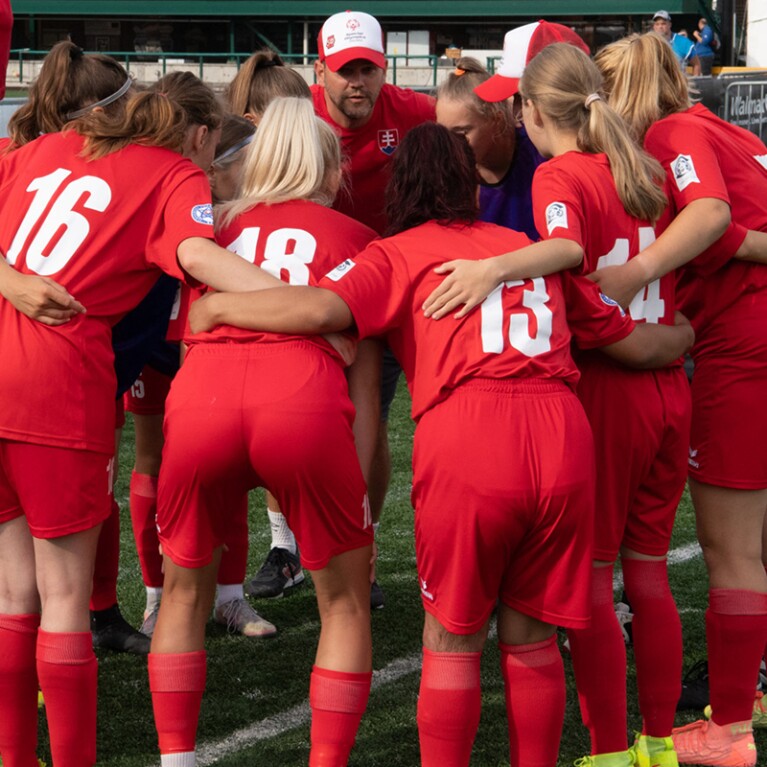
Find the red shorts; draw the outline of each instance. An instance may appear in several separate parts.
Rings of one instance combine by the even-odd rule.
[[[453,634],[475,634],[488,620],[498,598],[513,609],[550,624],[576,628],[588,625],[591,575],[594,480],[593,438],[581,405],[571,390],[559,381],[517,379],[513,381],[472,381],[457,389],[449,398],[424,414],[416,429],[413,460],[417,567],[424,608]]]
[[[767,432],[767,295],[748,294],[706,326],[704,335],[694,349],[695,368],[692,385],[693,415],[689,455],[689,475],[702,483],[737,489],[754,490],[767,488],[767,448],[764,443]]]
[[[140,415],[163,415],[165,408],[165,403],[171,384],[171,377],[159,372],[150,366],[145,366],[139,377],[124,395],[124,405],[126,411]]]
[[[105,454],[14,441],[0,440],[0,524],[24,515],[33,536],[37,538],[56,538],[90,529],[102,522],[111,514],[112,504],[113,457]]]
[[[172,385],[166,408],[165,438],[158,492],[158,526],[164,552],[178,565],[190,568],[209,564],[214,549],[228,539],[228,511],[237,507],[244,493],[256,486],[265,487],[276,497],[298,541],[303,565],[309,569],[322,569],[334,555],[372,544],[372,527],[365,486],[357,457],[352,430],[354,414],[344,373],[337,361],[310,341],[271,344],[207,344],[193,346]]]
[[[655,371],[630,370],[611,363],[590,358],[581,365],[582,377],[577,391],[591,424],[594,436],[597,472],[594,557],[598,560],[614,562],[622,545],[649,556],[662,556],[667,553],[677,507],[686,483],[691,410],[690,387],[683,369],[678,367]]]

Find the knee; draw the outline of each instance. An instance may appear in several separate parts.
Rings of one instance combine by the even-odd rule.
[[[435,618],[428,613],[424,622],[423,644],[426,649],[435,652],[481,652],[487,637],[487,626],[475,633],[465,635],[452,633]]]

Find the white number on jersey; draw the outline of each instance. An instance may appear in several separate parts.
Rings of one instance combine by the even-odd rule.
[[[547,292],[544,277],[526,281],[508,281],[497,287],[481,304],[481,330],[483,351],[487,353],[501,353],[504,348],[504,338],[503,334],[504,316],[502,300],[503,287],[511,288],[531,283],[531,287],[523,291],[523,306],[531,310],[536,320],[537,328],[535,335],[531,335],[529,315],[525,312],[515,311],[509,318],[509,326],[508,341],[512,347],[526,356],[531,357],[547,352],[551,349],[552,319],[552,312],[546,305],[550,298]]]
[[[287,272],[290,285],[309,285],[309,266],[315,256],[317,244],[316,239],[307,231],[294,228],[282,228],[271,232],[267,238],[264,250],[264,260],[260,265],[265,271],[282,280],[282,271]],[[241,233],[227,248],[251,263],[255,263],[260,232],[260,227],[247,227]]]
[[[35,193],[33,199],[8,251],[7,259],[10,264],[15,264],[34,227],[40,222],[39,229],[26,250],[26,267],[41,276],[49,276],[57,273],[67,264],[88,235],[90,230],[88,219],[73,208],[79,203],[85,208],[101,212],[105,211],[111,200],[111,189],[104,180],[94,176],[84,176],[69,182],[64,186],[44,217],[45,212],[71,171],[61,168],[46,176],[36,178],[28,186],[26,191]]]
[[[665,315],[665,303],[660,294],[660,280],[655,280],[636,295],[629,305],[629,312],[633,320],[637,321],[643,319],[647,322],[655,324]],[[609,266],[619,266],[625,264],[629,259],[629,240],[618,238],[609,253],[600,257],[597,262],[597,270]],[[643,250],[655,241],[655,233],[652,227],[639,227],[639,250]]]

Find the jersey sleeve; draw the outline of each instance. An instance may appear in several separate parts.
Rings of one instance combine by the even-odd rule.
[[[585,237],[586,233],[583,206],[579,194],[570,181],[569,175],[564,173],[559,165],[550,161],[539,166],[534,173],[532,192],[535,226],[543,239],[562,238],[572,240],[585,248]]]
[[[378,242],[372,244],[354,259],[347,259],[320,280],[319,286],[334,292],[346,302],[354,318],[359,338],[383,336],[390,328],[399,324],[399,318],[404,311],[410,311],[408,301],[412,288],[407,279],[402,276],[408,274],[401,255],[394,245],[388,244],[385,248]],[[399,261],[401,268],[396,268]]]
[[[186,239],[197,237],[214,240],[213,217],[209,183],[204,173],[194,166],[177,170],[166,184],[163,194],[164,198],[157,207],[154,224],[150,231],[145,252],[147,262],[155,265],[167,273],[194,285],[198,284],[184,272],[177,259],[177,251],[180,244]]]
[[[711,143],[704,120],[666,120],[658,123],[648,131],[645,143],[645,149],[659,160],[667,175],[665,190],[672,198],[675,208],[678,212],[695,200],[711,198],[722,200],[731,206],[731,201],[721,169],[715,148]],[[713,273],[733,257],[745,238],[748,229],[732,221],[723,236],[695,258],[689,266],[705,275]]]
[[[622,310],[616,302],[601,293],[598,286],[584,276],[574,274],[570,271],[561,273],[562,283],[567,309],[567,318],[574,340],[580,349],[593,349],[612,344],[624,339],[634,330],[635,324],[628,314]]]

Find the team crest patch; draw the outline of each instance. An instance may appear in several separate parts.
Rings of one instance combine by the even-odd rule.
[[[191,215],[194,221],[202,224],[213,225],[214,222],[213,217],[213,210],[211,204],[201,204],[193,207],[191,211]]]
[[[672,175],[680,192],[692,183],[700,183],[691,156],[680,154],[671,164]]]
[[[567,210],[565,204],[558,202],[551,202],[546,209],[546,219],[548,234],[550,235],[555,228],[560,227],[566,229],[568,228]]]
[[[602,302],[609,306],[613,306],[618,308],[621,314],[621,316],[625,316],[625,312],[621,306],[614,300],[606,295],[600,292],[600,298]]]
[[[327,278],[333,281],[337,282],[349,272],[356,264],[353,260],[347,259],[336,267],[326,275]]]
[[[397,149],[399,142],[399,138],[398,129],[386,129],[378,131],[378,145],[380,150],[386,155],[391,156]]]
[[[334,47],[335,43],[335,37],[336,36],[332,35],[327,38],[326,43],[325,45],[326,49],[331,49]]]

